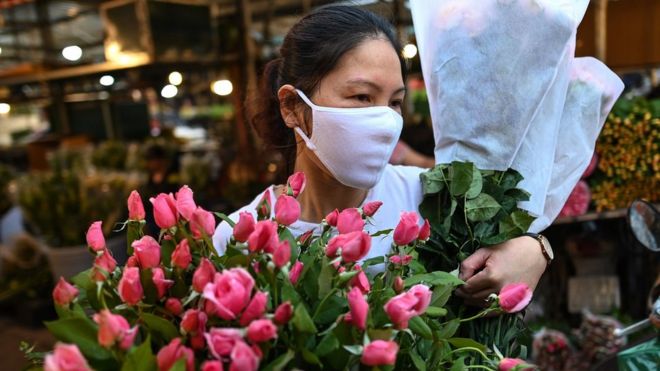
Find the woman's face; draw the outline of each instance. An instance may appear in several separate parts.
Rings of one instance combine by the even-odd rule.
[[[316,105],[329,107],[348,108],[354,108],[376,106],[389,106],[401,115],[401,108],[405,93],[405,86],[402,78],[400,61],[396,52],[389,41],[378,38],[364,41],[355,48],[343,55],[335,68],[322,79],[310,98]]]

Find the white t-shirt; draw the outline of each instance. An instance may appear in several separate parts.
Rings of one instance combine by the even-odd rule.
[[[365,230],[372,234],[381,230],[394,229],[398,223],[402,211],[413,211],[418,212],[418,207],[422,200],[422,193],[421,182],[419,177],[426,169],[416,167],[387,165],[380,180],[368,193],[364,202],[382,201],[383,205],[373,217],[372,224],[366,226]],[[372,246],[365,259],[386,255],[390,250],[392,243],[392,233],[388,235],[376,237],[372,239]],[[213,237],[213,242],[218,252],[222,254],[226,249],[226,245],[232,233],[232,229],[226,222],[222,222],[217,228]],[[319,223],[312,223],[298,220],[288,228],[297,237],[311,230],[315,230],[315,234],[319,232]],[[246,211],[251,212],[256,219],[256,208],[265,191],[259,195],[248,205],[243,207],[228,217],[234,221],[238,221],[240,212]],[[275,200],[273,192],[273,186],[270,186],[271,205],[275,205]],[[274,206],[270,212],[274,217]]]

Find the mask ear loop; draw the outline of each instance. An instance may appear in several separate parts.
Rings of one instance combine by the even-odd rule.
[[[308,149],[310,149],[312,151],[316,151],[317,149],[317,147],[312,143],[310,139],[302,130],[299,126],[296,126],[294,129],[303,139]]]

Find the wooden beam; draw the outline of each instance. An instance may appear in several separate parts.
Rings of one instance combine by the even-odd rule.
[[[606,62],[607,44],[607,6],[608,0],[597,0],[595,3],[595,57],[604,62]]]

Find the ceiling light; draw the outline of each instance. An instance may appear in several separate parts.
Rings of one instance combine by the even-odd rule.
[[[107,75],[105,75],[101,77],[99,81],[101,85],[106,86],[110,86],[114,84],[115,80],[113,76]]]
[[[168,80],[170,84],[178,86],[179,85],[182,83],[183,78],[182,74],[176,71],[173,72],[168,75]]]
[[[73,45],[74,46],[69,46],[65,47],[62,51],[62,54],[64,58],[70,61],[75,61],[79,60],[82,56],[82,50],[79,46]]]
[[[212,91],[216,94],[222,96],[230,95],[233,90],[233,86],[230,80],[218,80],[213,83],[211,87]]]
[[[404,46],[403,51],[403,56],[408,59],[410,59],[414,58],[417,54],[418,50],[416,46],[413,44],[408,44]]]
[[[173,85],[166,85],[161,91],[161,96],[164,98],[172,98],[176,96],[178,92],[178,91],[177,87]]]
[[[11,107],[9,104],[5,103],[0,103],[0,114],[7,114],[10,112],[11,108]]]

